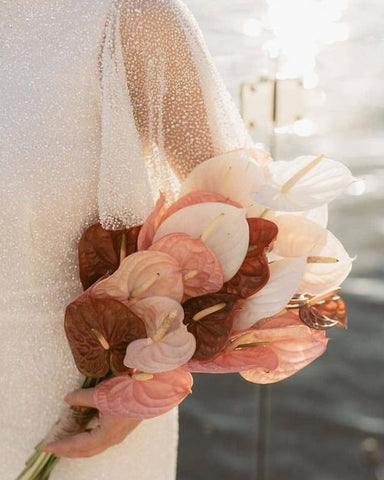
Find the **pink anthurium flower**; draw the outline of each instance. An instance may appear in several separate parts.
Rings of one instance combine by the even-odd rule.
[[[292,312],[287,312],[282,315],[266,319],[258,324],[252,333],[248,333],[244,336],[244,340],[238,337],[237,341],[248,343],[259,342],[268,342],[268,346],[274,351],[278,358],[278,367],[272,370],[261,367],[248,369],[239,373],[242,377],[251,382],[264,384],[269,383],[274,383],[289,377],[308,365],[325,352],[328,341],[323,331],[312,329],[302,323],[297,315]]]
[[[180,404],[191,391],[193,380],[191,374],[180,368],[172,371],[152,374],[138,372],[131,375],[119,376],[102,382],[95,388],[94,399],[97,408],[103,413],[111,415],[140,419],[152,418],[163,414]]]
[[[184,312],[182,306],[174,300],[166,297],[155,296],[143,299],[137,302],[131,307],[133,312],[144,321],[147,331],[148,338],[141,339],[142,341],[135,341],[131,342],[130,347],[126,349],[126,354],[124,360],[124,365],[150,373],[155,373],[173,370],[182,365],[190,359],[194,353],[196,348],[196,344],[195,337],[189,332],[183,322],[184,316]]]
[[[118,269],[113,274],[96,284],[92,289],[92,295],[96,297],[108,297],[123,301],[127,300],[131,304],[142,298],[156,295],[167,296],[181,302],[183,295],[183,288],[182,273],[179,265],[176,259],[165,253],[153,251],[141,251],[130,255],[123,260]]]
[[[206,191],[196,190],[185,195],[181,197],[172,204],[167,211],[164,218],[168,217],[177,211],[190,205],[208,202],[219,202],[228,204],[237,207],[241,208],[241,204],[226,197],[217,193]]]
[[[245,208],[254,203],[250,195],[259,189],[265,182],[264,169],[255,158],[256,152],[252,152],[252,155],[248,149],[238,149],[240,150],[231,151],[208,159],[196,166],[181,185],[181,192],[183,195],[192,191],[199,190],[214,192],[239,203]],[[261,163],[267,163],[266,158]]]
[[[152,245],[149,249],[151,251],[161,251],[166,253],[177,260],[181,268],[183,274],[184,294],[189,297],[193,297],[216,292],[220,290],[223,285],[223,271],[220,262],[212,251],[200,240],[183,233],[174,233],[163,237]]]
[[[161,222],[164,218],[167,209],[166,204],[166,199],[164,194],[160,191],[160,195],[156,203],[154,208],[142,226],[137,239],[137,244],[138,250],[146,250],[151,244],[156,231]]]
[[[206,361],[190,360],[186,365],[187,370],[194,373],[212,373],[219,374],[240,372],[245,369],[262,368],[266,370],[272,370],[278,367],[278,359],[276,353],[269,347],[267,342],[256,342],[254,345],[249,347],[237,348],[237,346],[229,347],[214,358]]]
[[[267,183],[261,186],[258,190],[254,190],[252,197],[255,202],[273,210],[290,211],[297,211],[308,210],[330,202],[335,198],[350,184],[355,180],[348,168],[341,163],[321,156],[302,156],[290,161],[280,161],[270,162],[267,167],[270,175]]]
[[[210,248],[220,261],[224,274],[224,281],[229,280],[239,269],[244,259],[247,252],[249,241],[249,228],[245,217],[246,213],[245,209],[241,209],[224,203],[216,202],[208,202],[197,204],[182,208],[162,222],[155,235],[154,240],[157,241],[166,235],[174,233],[186,233],[194,238],[198,238]]]

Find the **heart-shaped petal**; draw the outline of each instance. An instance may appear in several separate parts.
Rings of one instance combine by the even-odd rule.
[[[325,204],[318,207],[309,210],[297,212],[289,212],[275,211],[262,209],[265,213],[263,218],[273,221],[277,217],[288,214],[307,218],[309,220],[319,225],[324,228],[326,228],[328,223],[328,206],[329,205]],[[260,216],[260,212],[259,214],[253,216]]]
[[[298,291],[315,295],[327,291],[333,290],[339,286],[345,279],[351,270],[352,266],[352,260],[341,243],[331,232],[327,230],[326,240],[323,245],[316,245],[309,253],[309,262],[316,260],[307,264],[301,284]]]
[[[194,238],[200,238],[214,253],[220,262],[224,273],[224,281],[230,280],[240,267],[245,257],[248,248],[249,240],[249,228],[245,216],[247,211],[223,203],[215,202],[208,202],[189,206],[178,211],[169,217],[161,224],[153,240],[157,241],[166,235],[174,233],[185,233]]]
[[[253,201],[273,210],[290,211],[300,211],[314,208],[329,202],[338,196],[354,179],[349,169],[341,163],[324,157],[302,156],[290,161],[278,161],[269,163],[267,167],[270,173],[270,183],[262,186],[252,195]]]
[[[137,240],[141,227],[132,227],[128,229],[112,231],[103,229],[100,224],[95,224],[86,229],[80,239],[78,248],[79,268],[80,279],[85,290],[88,288],[104,275],[113,273],[118,267],[121,259],[137,250]]]
[[[131,342],[127,349],[124,363],[127,367],[134,368],[150,373],[162,372],[172,370],[186,363],[192,356],[196,347],[196,342],[194,337],[187,329],[183,322],[184,317],[184,313],[183,309],[179,303],[167,297],[149,297],[135,303],[131,308],[139,317],[143,319],[147,327],[148,338]]]
[[[282,310],[296,292],[300,284],[306,265],[306,257],[299,258],[288,258],[274,262],[270,266],[270,278],[267,284],[262,290],[248,298],[243,303],[243,309],[235,315],[233,327],[234,331],[242,331],[252,327],[257,322],[262,319],[276,314]]]
[[[191,391],[193,380],[191,375],[182,368],[168,372],[164,372],[151,375],[137,374],[122,376],[103,381],[95,388],[94,399],[97,408],[104,414],[140,419],[152,418],[163,414],[180,404]]]
[[[260,344],[251,348],[244,348],[236,350],[230,350],[222,352],[214,358],[210,360],[204,361],[193,360],[189,361],[186,367],[191,373],[210,373],[219,374],[240,372],[246,369],[261,368],[268,370],[272,370],[278,367],[278,358],[274,351],[268,347],[267,343],[260,342]]]
[[[239,203],[245,207],[253,203],[250,195],[260,187],[265,181],[263,168],[259,165],[246,149],[239,149],[241,150],[232,151],[216,156],[197,165],[181,185],[181,191],[183,195],[192,191],[200,190],[213,192],[221,195]]]
[[[94,299],[87,293],[68,305],[65,312],[65,332],[77,367],[83,375],[93,377],[104,377],[110,370],[116,375],[128,372],[123,363],[127,345],[134,340],[147,337],[144,322],[125,305],[113,299]]]
[[[193,358],[197,360],[206,360],[213,357],[226,346],[232,330],[233,318],[237,310],[237,301],[239,297],[234,295],[221,293],[219,294],[211,294],[189,299],[183,305],[185,316],[184,323],[187,324],[188,330],[196,337],[196,350]]]
[[[149,249],[151,251],[161,251],[166,253],[177,260],[180,266],[183,276],[184,294],[189,297],[198,296],[219,291],[223,284],[223,271],[220,262],[212,251],[199,239],[193,238],[189,235],[182,233],[176,233],[164,236],[153,244]]]
[[[166,213],[165,218],[169,217],[177,211],[188,206],[201,203],[212,202],[219,202],[228,204],[237,207],[241,208],[241,204],[221,195],[217,193],[206,191],[196,190],[198,191],[193,191],[183,196],[173,203],[169,208]]]
[[[116,272],[92,287],[92,294],[96,297],[108,297],[115,298],[122,301],[127,300],[132,303],[136,302],[138,299],[156,295],[163,296],[167,296],[180,302],[183,295],[183,290],[182,273],[178,262],[172,257],[166,253],[154,251],[139,251],[125,258]]]
[[[229,281],[224,284],[222,291],[238,295],[243,298],[249,297],[263,288],[268,281],[270,275],[268,261],[266,254],[271,243],[276,238],[278,231],[277,226],[270,221],[260,218],[248,218],[247,221],[249,226],[250,236],[248,251],[244,260],[239,270]]]
[[[277,355],[279,362],[278,367],[273,370],[269,370],[262,368],[250,369],[240,373],[242,377],[251,382],[260,384],[273,383],[289,377],[312,362],[324,353],[326,349],[328,340],[322,331],[311,329],[303,324],[295,313],[288,312],[283,315],[263,321],[259,328],[254,331],[253,342],[265,341],[269,342],[269,346]],[[249,334],[247,334],[248,341],[250,341]]]
[[[316,246],[325,244],[327,237],[327,230],[316,223],[304,217],[295,215],[282,215],[274,218],[273,221],[278,227],[278,234],[273,246],[273,253],[281,257],[300,257],[306,255]]]

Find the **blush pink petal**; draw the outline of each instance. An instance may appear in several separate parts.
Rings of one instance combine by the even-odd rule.
[[[325,352],[328,341],[323,331],[315,330],[304,325],[300,320],[297,315],[291,312],[282,315],[261,321],[253,331],[253,334],[247,335],[247,340],[255,342],[260,341],[268,341],[270,347],[276,354],[279,362],[277,368],[273,370],[269,370],[264,368],[248,369],[239,373],[247,380],[254,383],[274,383],[289,377],[308,365]]]
[[[139,380],[129,376],[120,376],[102,382],[95,388],[94,399],[96,407],[105,414],[140,419],[152,418],[163,414],[180,404],[191,391],[193,380],[191,375],[182,368],[168,372],[154,374],[152,379],[144,380]]]
[[[194,238],[187,234],[182,233],[168,234],[156,242],[149,248],[149,251],[159,251],[164,252],[177,260],[181,268],[183,274],[184,294],[189,297],[193,297],[216,292],[220,290],[223,285],[223,271],[220,262],[214,253],[199,239]],[[191,272],[195,275],[191,277],[187,276]]]
[[[147,251],[141,251],[130,255],[123,260],[117,271],[95,285],[92,289],[92,295],[99,297],[110,297],[122,301],[127,300],[132,303],[137,301],[138,299],[157,295],[170,297],[180,302],[183,295],[183,290],[182,273],[178,264],[174,258],[163,252]],[[147,282],[152,283],[140,293],[136,292]]]
[[[221,195],[213,192],[196,190],[189,193],[185,195],[180,198],[170,206],[166,213],[165,218],[169,217],[171,215],[177,211],[190,205],[207,202],[219,202],[228,204],[236,207],[241,208],[241,204]]]
[[[247,213],[245,209],[239,208],[220,202],[205,202],[197,204],[190,205],[177,211],[162,222],[155,235],[154,241],[157,241],[169,234],[178,233],[184,233],[196,238],[200,238],[205,237],[204,242],[214,253],[220,261],[224,275],[224,281],[229,280],[237,272],[243,261],[247,252],[249,241],[249,227],[245,217]]]
[[[132,342],[128,345],[124,362],[125,366],[138,369],[150,373],[155,373],[173,370],[182,365],[190,359],[194,353],[196,348],[196,341],[194,336],[188,332],[186,325],[183,323],[184,313],[182,306],[177,302],[169,298],[165,297],[156,296],[143,299],[135,303],[131,308],[134,313],[144,321],[147,331],[148,338],[142,339],[142,342]],[[162,331],[162,336],[157,333],[164,328],[164,323],[171,312],[175,315],[166,329]]]
[[[164,218],[166,210],[166,199],[164,194],[160,192],[160,195],[157,201],[153,210],[145,221],[140,231],[138,236],[137,243],[138,250],[146,250],[151,244],[156,231],[161,222]]]
[[[186,367],[188,371],[195,373],[212,373],[219,374],[240,372],[245,369],[254,368],[262,368],[268,370],[272,370],[278,367],[278,359],[276,354],[272,349],[267,346],[259,346],[251,348],[246,348],[239,350],[234,350],[220,354],[214,359],[207,361],[202,361],[192,360],[187,363]]]

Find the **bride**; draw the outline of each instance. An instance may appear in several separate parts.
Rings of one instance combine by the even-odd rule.
[[[44,437],[65,407],[63,396],[80,386],[80,377],[73,362],[63,329],[64,307],[82,292],[78,276],[77,245],[81,234],[88,226],[99,221],[105,229],[117,229],[143,223],[161,189],[171,201],[177,193],[179,181],[199,162],[225,151],[247,146],[251,143],[240,117],[213,64],[195,20],[180,0],[1,0],[3,68],[0,77],[2,96],[0,179],[0,260],[0,318],[2,345],[0,351],[2,399],[0,405],[2,480],[15,480],[36,443]],[[102,415],[95,430],[47,446],[62,458],[51,475],[52,480],[128,479],[143,480],[171,480],[175,478],[178,431],[177,408],[165,415],[141,422]],[[84,389],[66,396],[67,403],[85,404]]]

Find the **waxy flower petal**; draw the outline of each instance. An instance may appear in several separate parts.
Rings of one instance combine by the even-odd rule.
[[[167,296],[180,302],[183,295],[183,288],[182,273],[177,260],[165,253],[153,251],[139,251],[125,258],[116,272],[92,287],[92,294],[97,297],[108,297],[115,298],[122,301],[127,300],[132,303],[141,298],[158,295],[163,296]]]
[[[223,271],[220,263],[215,254],[200,240],[183,233],[177,233],[164,236],[149,248],[150,251],[161,251],[166,253],[177,260],[183,273],[184,294],[189,297],[198,296],[219,291],[223,284]]]
[[[273,253],[281,257],[300,257],[305,255],[319,245],[324,245],[327,238],[327,230],[304,217],[293,215],[282,215],[272,219],[278,228],[278,234],[273,246]]]
[[[244,300],[242,310],[235,315],[233,326],[234,331],[242,331],[252,327],[261,319],[274,315],[281,311],[287,304],[298,289],[306,266],[306,257],[299,258],[288,258],[277,261],[270,264],[270,279],[266,286],[256,294]]]
[[[123,363],[127,345],[134,340],[147,337],[144,322],[125,305],[113,299],[94,299],[87,292],[67,306],[65,313],[65,331],[77,367],[83,375],[93,377],[104,377],[110,370],[116,375],[124,373],[128,370]]]
[[[134,368],[150,373],[155,373],[173,370],[187,362],[192,356],[196,348],[196,344],[195,337],[189,332],[183,322],[184,317],[184,313],[183,309],[179,303],[167,297],[150,297],[139,301],[132,306],[132,310],[142,319],[146,325],[148,334],[148,338],[131,342],[126,351],[124,363],[127,367]]]
[[[193,380],[191,375],[182,368],[168,372],[164,372],[146,376],[142,375],[122,376],[103,381],[95,388],[94,399],[96,406],[102,413],[110,415],[139,419],[143,419],[155,417],[163,414],[180,404],[191,391]]]
[[[326,228],[328,223],[328,206],[329,205],[325,204],[318,207],[309,210],[297,212],[286,212],[278,211],[266,210],[263,218],[273,221],[277,217],[284,215],[293,215],[307,218],[309,220],[319,225],[324,228]],[[261,216],[259,214],[253,216]]]
[[[325,244],[316,246],[310,251],[308,255],[314,257],[323,257],[338,260],[333,263],[308,263],[305,270],[302,282],[299,288],[299,292],[308,293],[314,295],[337,288],[345,279],[351,270],[352,266],[352,260],[341,243],[331,232],[327,231]]]
[[[248,218],[247,221],[249,225],[250,237],[248,250],[245,258],[239,270],[229,281],[225,283],[221,291],[236,294],[243,298],[249,297],[263,288],[268,281],[269,277],[269,269],[268,260],[266,254],[271,244],[276,237],[278,232],[277,226],[271,221],[260,218]]]
[[[153,238],[158,227],[163,219],[164,219],[167,208],[166,205],[166,199],[164,194],[160,191],[160,195],[157,201],[153,210],[147,218],[144,223],[142,227],[138,236],[137,242],[138,250],[145,250],[152,244]]]
[[[272,370],[278,367],[278,359],[276,354],[267,344],[263,345],[261,341],[259,346],[248,348],[244,348],[237,350],[230,350],[221,352],[217,356],[210,360],[204,361],[190,360],[186,366],[187,370],[193,373],[212,373],[216,374],[233,373],[237,373],[245,369],[262,368],[266,370]]]
[[[330,202],[340,194],[354,179],[349,169],[341,163],[324,157],[302,156],[290,161],[278,161],[269,163],[267,167],[271,175],[269,183],[260,187],[252,196],[254,201],[272,210],[291,211],[299,211],[311,209]]]
[[[80,239],[78,247],[79,269],[80,279],[85,290],[106,274],[111,274],[118,268],[120,261],[126,256],[137,251],[137,240],[141,227],[133,227],[123,230],[104,230],[100,224],[95,224],[86,229]]]
[[[165,218],[166,218],[177,212],[179,210],[188,206],[201,203],[212,202],[216,202],[225,203],[237,207],[241,208],[241,204],[221,195],[217,193],[198,190],[197,191],[193,191],[183,196],[177,200],[170,206],[166,212]]]
[[[246,207],[252,203],[251,193],[259,189],[265,181],[263,168],[258,164],[250,153],[244,149],[229,152],[216,156],[197,165],[182,184],[181,189],[182,195],[197,190],[208,191],[218,193]]]
[[[187,326],[189,331],[196,337],[196,350],[193,358],[199,360],[206,360],[212,358],[225,347],[232,332],[233,317],[238,310],[237,302],[239,297],[234,295],[221,293],[192,298],[186,301],[183,305],[185,316],[184,322]]]
[[[296,314],[288,312],[283,315],[263,321],[259,328],[254,331],[252,339],[247,333],[247,340],[257,342],[264,341],[269,342],[269,347],[276,353],[279,362],[277,368],[273,370],[268,370],[264,368],[248,369],[240,373],[242,377],[251,382],[261,384],[274,383],[289,377],[308,365],[325,352],[328,341],[323,331],[311,329],[302,323]]]
[[[245,257],[248,248],[249,238],[249,228],[245,217],[246,211],[223,203],[215,202],[208,202],[189,206],[178,211],[166,219],[160,226],[153,240],[157,241],[166,235],[174,233],[185,233],[194,238],[200,238],[214,253],[221,263],[224,274],[224,281],[229,280],[239,269]]]

